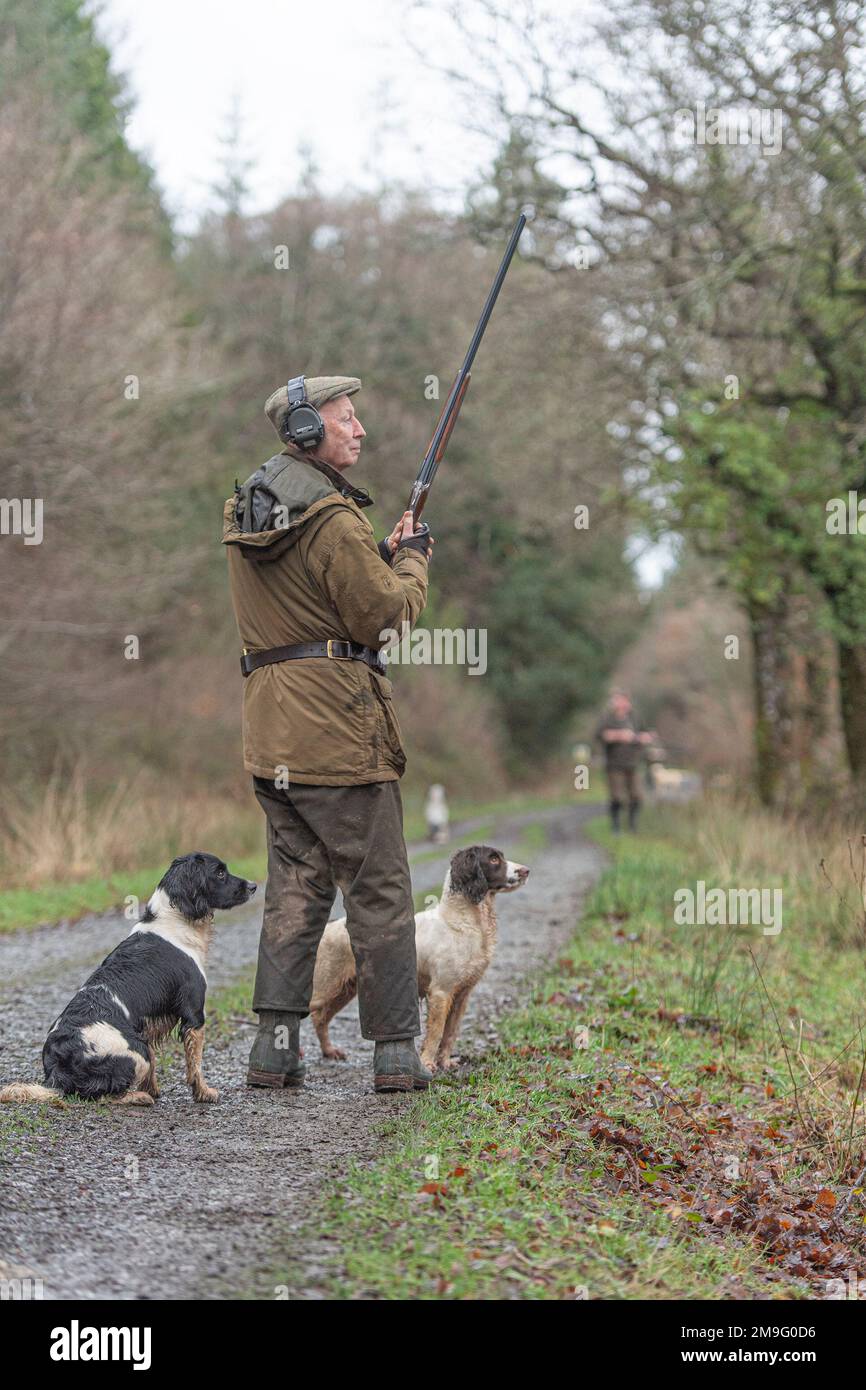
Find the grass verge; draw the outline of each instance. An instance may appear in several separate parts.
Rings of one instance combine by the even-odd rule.
[[[138,905],[146,902],[165,870],[165,866],[103,877],[94,877],[71,883],[54,883],[32,888],[23,887],[0,892],[0,933],[68,920],[74,921],[88,914],[100,913],[124,906],[127,900],[134,900],[131,922],[138,918]],[[262,879],[266,872],[265,855],[250,855],[231,860],[231,869],[244,877]]]
[[[500,1044],[458,1078],[444,1079],[384,1128],[385,1154],[372,1165],[354,1167],[321,1207],[304,1238],[322,1272],[315,1289],[328,1298],[494,1299],[823,1297],[831,1280],[866,1271],[863,1196],[855,1181],[865,1159],[862,1105],[863,949],[859,930],[815,883],[799,881],[800,863],[778,858],[779,841],[735,810],[713,816],[690,809],[658,817],[654,837],[612,840],[600,824],[595,832],[614,858],[594,892],[570,948],[534,986],[527,1005],[501,1021]],[[674,892],[703,878],[708,886],[747,885],[746,873],[784,892],[785,927],[774,937],[755,927],[676,926],[673,915]],[[291,1262],[262,1280],[262,1289],[291,1284]]]
[[[0,890],[0,933],[68,920],[74,921],[88,914],[100,913],[124,906],[127,899],[145,902],[166,869],[163,865],[103,876],[92,876],[69,882],[51,882]],[[574,798],[545,798],[529,795],[508,797],[497,803],[456,803],[451,809],[453,821],[474,819],[482,815],[521,814],[565,804]],[[267,871],[265,851],[238,856],[225,852],[225,845],[214,841],[214,852],[223,852],[233,872],[263,882]],[[424,813],[415,809],[406,814],[405,833],[408,842],[421,840],[425,833]],[[475,843],[492,832],[492,825],[486,825],[458,838],[451,850],[463,843]],[[412,855],[412,864],[439,857],[443,850],[438,848]],[[245,828],[244,840],[250,840],[249,828]],[[263,840],[263,819],[260,827]]]

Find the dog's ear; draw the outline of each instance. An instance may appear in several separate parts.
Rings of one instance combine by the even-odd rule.
[[[172,906],[188,920],[199,920],[212,914],[212,908],[208,891],[208,870],[202,855],[194,854],[175,859],[159,885],[165,891]]]
[[[452,857],[450,869],[450,885],[452,890],[463,895],[474,904],[480,903],[489,891],[489,884],[482,868],[478,848],[474,846],[460,851]]]

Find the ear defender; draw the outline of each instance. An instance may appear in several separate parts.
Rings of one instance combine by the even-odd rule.
[[[313,448],[324,439],[325,427],[322,418],[317,410],[306,400],[305,379],[302,375],[287,381],[288,411],[283,431],[286,441],[303,449]]]

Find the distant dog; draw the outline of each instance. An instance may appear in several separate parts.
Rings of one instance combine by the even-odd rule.
[[[141,920],[93,973],[51,1027],[42,1054],[46,1085],[15,1083],[0,1090],[0,1101],[57,1101],[64,1095],[77,1095],[86,1099],[105,1099],[114,1103],[151,1105],[158,1096],[155,1050],[178,1024],[185,1053],[187,1078],[195,1101],[216,1101],[219,1093],[206,1084],[202,1075],[206,989],[205,964],[214,912],[244,904],[256,892],[256,884],[232,875],[222,861],[209,853],[193,853],[174,860],[151,897]]]
[[[419,997],[427,1000],[427,1026],[420,1059],[432,1071],[452,1067],[451,1053],[471,992],[489,966],[495,949],[497,925],[494,905],[496,893],[516,891],[530,875],[528,867],[508,861],[500,851],[487,846],[475,846],[457,852],[452,858],[438,905],[415,915]],[[331,1043],[328,1028],[331,1019],[352,1000],[357,990],[356,969],[345,917],[327,924],[318,949],[313,984],[311,1015],[324,1057],[343,1061],[346,1054]]]
[[[435,843],[447,843],[449,836],[449,810],[446,798],[445,789],[442,784],[432,784],[429,789],[425,807],[428,839]]]

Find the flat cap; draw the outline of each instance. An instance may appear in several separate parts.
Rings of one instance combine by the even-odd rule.
[[[322,376],[305,378],[305,389],[308,402],[313,406],[318,408],[327,402],[344,394],[351,395],[361,390],[361,382],[359,378],[342,376]],[[288,385],[284,384],[270,395],[265,404],[265,412],[281,439],[285,439],[284,430],[288,406]]]

